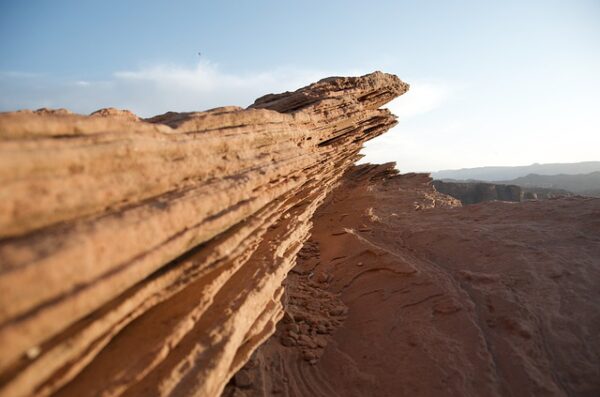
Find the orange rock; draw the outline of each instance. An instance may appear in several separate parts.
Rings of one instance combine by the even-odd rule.
[[[53,395],[218,395],[230,377],[245,363],[255,348],[271,334],[282,315],[282,284],[311,229],[311,216],[356,158],[363,142],[381,134],[396,124],[394,115],[379,107],[407,91],[408,86],[393,75],[377,72],[362,77],[325,79],[297,91],[261,97],[250,108],[226,107],[203,112],[169,113],[142,121],[128,111],[105,109],[87,117],[61,111],[0,113],[0,319],[0,396]]]

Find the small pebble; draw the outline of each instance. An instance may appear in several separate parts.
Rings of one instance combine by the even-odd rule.
[[[41,350],[38,346],[34,346],[26,351],[26,356],[30,359],[32,360],[39,356],[40,352],[41,354]]]

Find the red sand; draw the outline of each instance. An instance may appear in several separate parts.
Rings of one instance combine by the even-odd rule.
[[[287,279],[286,314],[275,335],[257,351],[252,360],[234,378],[223,395],[348,396],[543,396],[547,395],[600,396],[600,200],[580,197],[518,203],[493,202],[461,207],[453,200],[434,191],[424,175],[393,176],[389,165],[355,167],[315,215],[313,236],[301,252],[299,262]]]

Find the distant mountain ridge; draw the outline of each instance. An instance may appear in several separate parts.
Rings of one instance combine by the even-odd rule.
[[[525,176],[505,181],[498,181],[494,183],[517,185],[526,188],[533,188],[560,189],[569,191],[577,194],[593,196],[600,196],[600,170],[592,173],[573,175],[562,174],[556,175],[549,175],[529,174]]]
[[[514,179],[532,174],[543,175],[558,175],[562,174],[566,175],[587,174],[600,171],[600,161],[585,161],[587,162],[567,163],[555,163],[541,164],[537,163],[526,166],[496,166],[486,167],[468,168],[453,170],[443,170],[431,173],[432,178],[444,180],[446,179],[461,180],[472,180],[492,182],[497,181],[510,181],[512,184]]]

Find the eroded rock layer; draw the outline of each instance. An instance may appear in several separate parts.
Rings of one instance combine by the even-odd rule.
[[[0,396],[80,396],[84,395],[125,396],[218,395],[231,375],[238,370],[258,345],[272,334],[281,315],[282,284],[311,228],[311,216],[348,167],[357,159],[362,143],[382,133],[395,124],[395,116],[380,107],[409,88],[395,76],[378,72],[358,78],[329,78],[294,92],[261,97],[249,108],[226,107],[198,113],[169,113],[142,121],[129,112],[107,109],[85,117],[62,111],[17,112],[0,115],[0,344]]]

